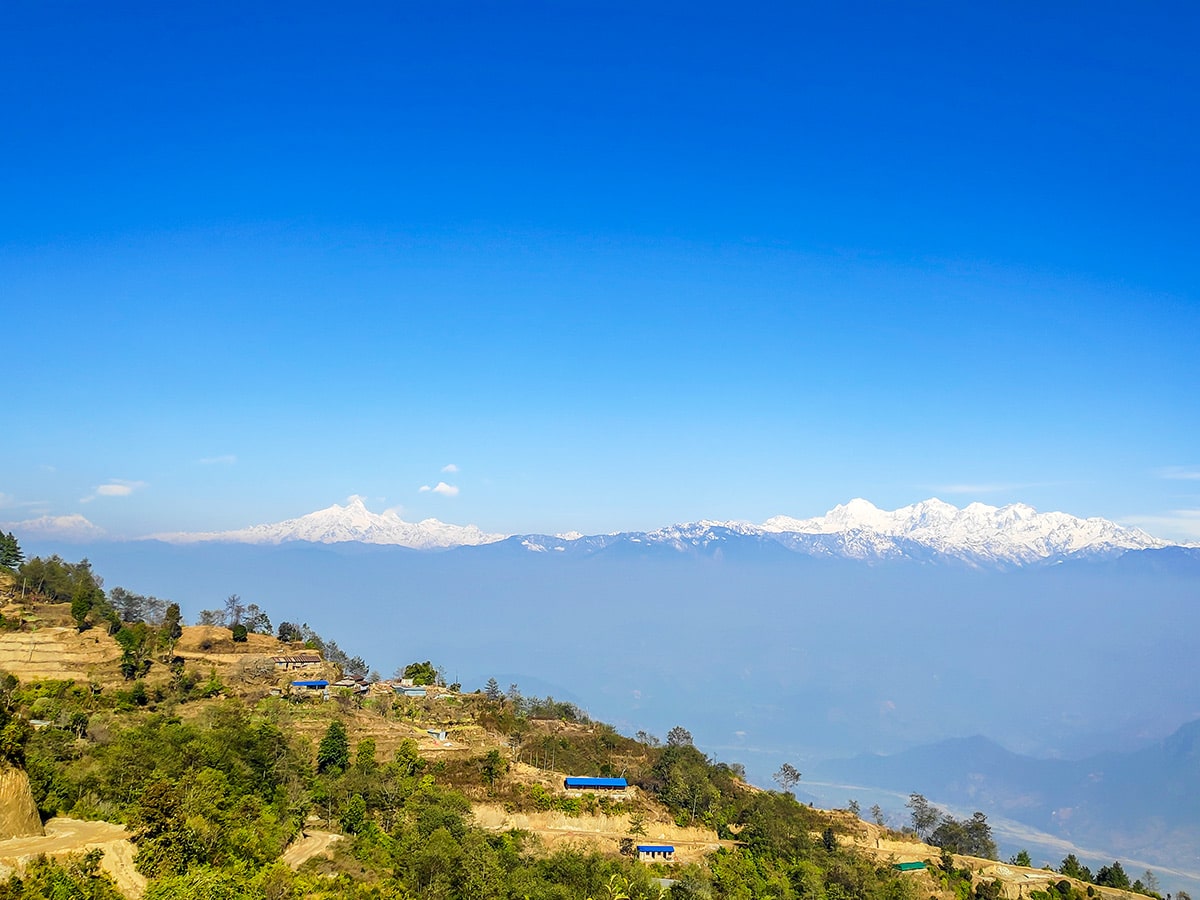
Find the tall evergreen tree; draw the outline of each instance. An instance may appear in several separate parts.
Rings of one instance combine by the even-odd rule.
[[[15,569],[24,561],[24,555],[14,534],[10,533],[0,533],[0,567]]]

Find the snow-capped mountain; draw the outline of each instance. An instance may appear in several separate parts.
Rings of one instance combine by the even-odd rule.
[[[303,516],[272,524],[263,524],[237,530],[218,532],[158,534],[152,538],[172,543],[227,542],[262,544],[275,544],[297,541],[317,543],[334,543],[353,542],[402,546],[417,549],[444,549],[461,546],[473,546],[501,540],[506,536],[485,533],[474,525],[458,526],[430,518],[417,523],[403,521],[392,509],[378,514],[368,511],[362,498],[356,495],[349,498],[345,506],[336,504]]]
[[[1127,528],[1101,518],[1082,519],[1062,512],[1038,513],[1033,507],[1018,503],[998,508],[977,502],[960,509],[935,498],[892,511],[880,510],[864,499],[855,499],[828,512],[825,516],[802,520],[781,516],[770,518],[761,527],[787,543],[793,535],[840,535],[846,555],[859,558],[895,556],[908,542],[945,555],[966,559],[1021,563],[1074,555],[1114,555],[1130,550],[1156,549],[1170,545],[1138,529]]]
[[[1156,549],[1173,546],[1138,529],[1127,528],[1101,518],[1083,519],[1059,512],[1039,513],[1028,505],[1015,504],[999,508],[975,502],[962,509],[935,498],[892,511],[881,510],[866,500],[856,499],[811,519],[776,516],[759,525],[736,521],[707,521],[674,525],[650,532],[631,532],[563,540],[562,536],[521,535],[521,546],[538,552],[597,553],[621,545],[713,554],[755,547],[759,551],[777,548],[808,556],[867,560],[910,559],[922,560],[951,559],[969,564],[1018,565],[1076,557],[1111,557],[1133,550]]]
[[[474,525],[458,526],[430,519],[415,523],[404,522],[393,510],[373,514],[356,495],[343,506],[338,504],[298,518],[231,531],[158,535],[154,538],[178,544],[211,541],[271,544],[298,541],[321,543],[355,542],[392,545],[425,550],[496,544],[526,551],[586,555],[623,548],[634,551],[666,551],[713,554],[748,550],[873,561],[895,559],[951,559],[974,565],[1019,565],[1076,557],[1111,557],[1133,550],[1160,549],[1172,544],[1101,518],[1083,519],[1059,512],[1040,513],[1023,503],[998,508],[975,502],[961,509],[935,498],[891,511],[879,509],[866,500],[856,499],[811,519],[776,516],[759,525],[737,521],[703,521],[668,526],[651,532],[626,532],[587,536],[577,532],[508,536],[483,532]]]

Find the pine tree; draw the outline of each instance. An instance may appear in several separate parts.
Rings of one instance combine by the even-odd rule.
[[[0,567],[15,569],[24,562],[24,555],[14,534],[0,532]]]

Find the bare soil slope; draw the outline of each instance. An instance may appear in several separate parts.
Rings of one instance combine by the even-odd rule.
[[[86,680],[105,683],[122,680],[119,669],[121,647],[103,629],[93,628],[81,633],[73,626],[54,625],[28,631],[0,632],[0,669],[11,673],[24,682],[43,679]]]
[[[94,848],[102,849],[104,855],[100,867],[112,877],[126,897],[139,898],[145,890],[146,880],[133,866],[134,848],[124,827],[105,822],[84,821],[60,817],[51,819],[46,823],[44,836],[14,838],[0,842],[0,878],[6,879],[12,874],[22,871],[29,862],[41,855],[58,858],[86,852]]]

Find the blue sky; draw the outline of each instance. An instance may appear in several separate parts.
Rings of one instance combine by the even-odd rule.
[[[957,504],[1019,502],[1133,523],[1165,537],[1200,539],[1200,228],[1198,8],[1182,4],[762,4],[530,3],[286,4],[46,4],[0,8],[0,287],[9,428],[0,444],[0,521],[80,514],[113,535],[228,528],[291,517],[361,493],[372,506],[507,532],[647,528],[682,520],[816,514],[857,495],[889,508],[936,495]],[[444,481],[458,494],[419,490]]]

